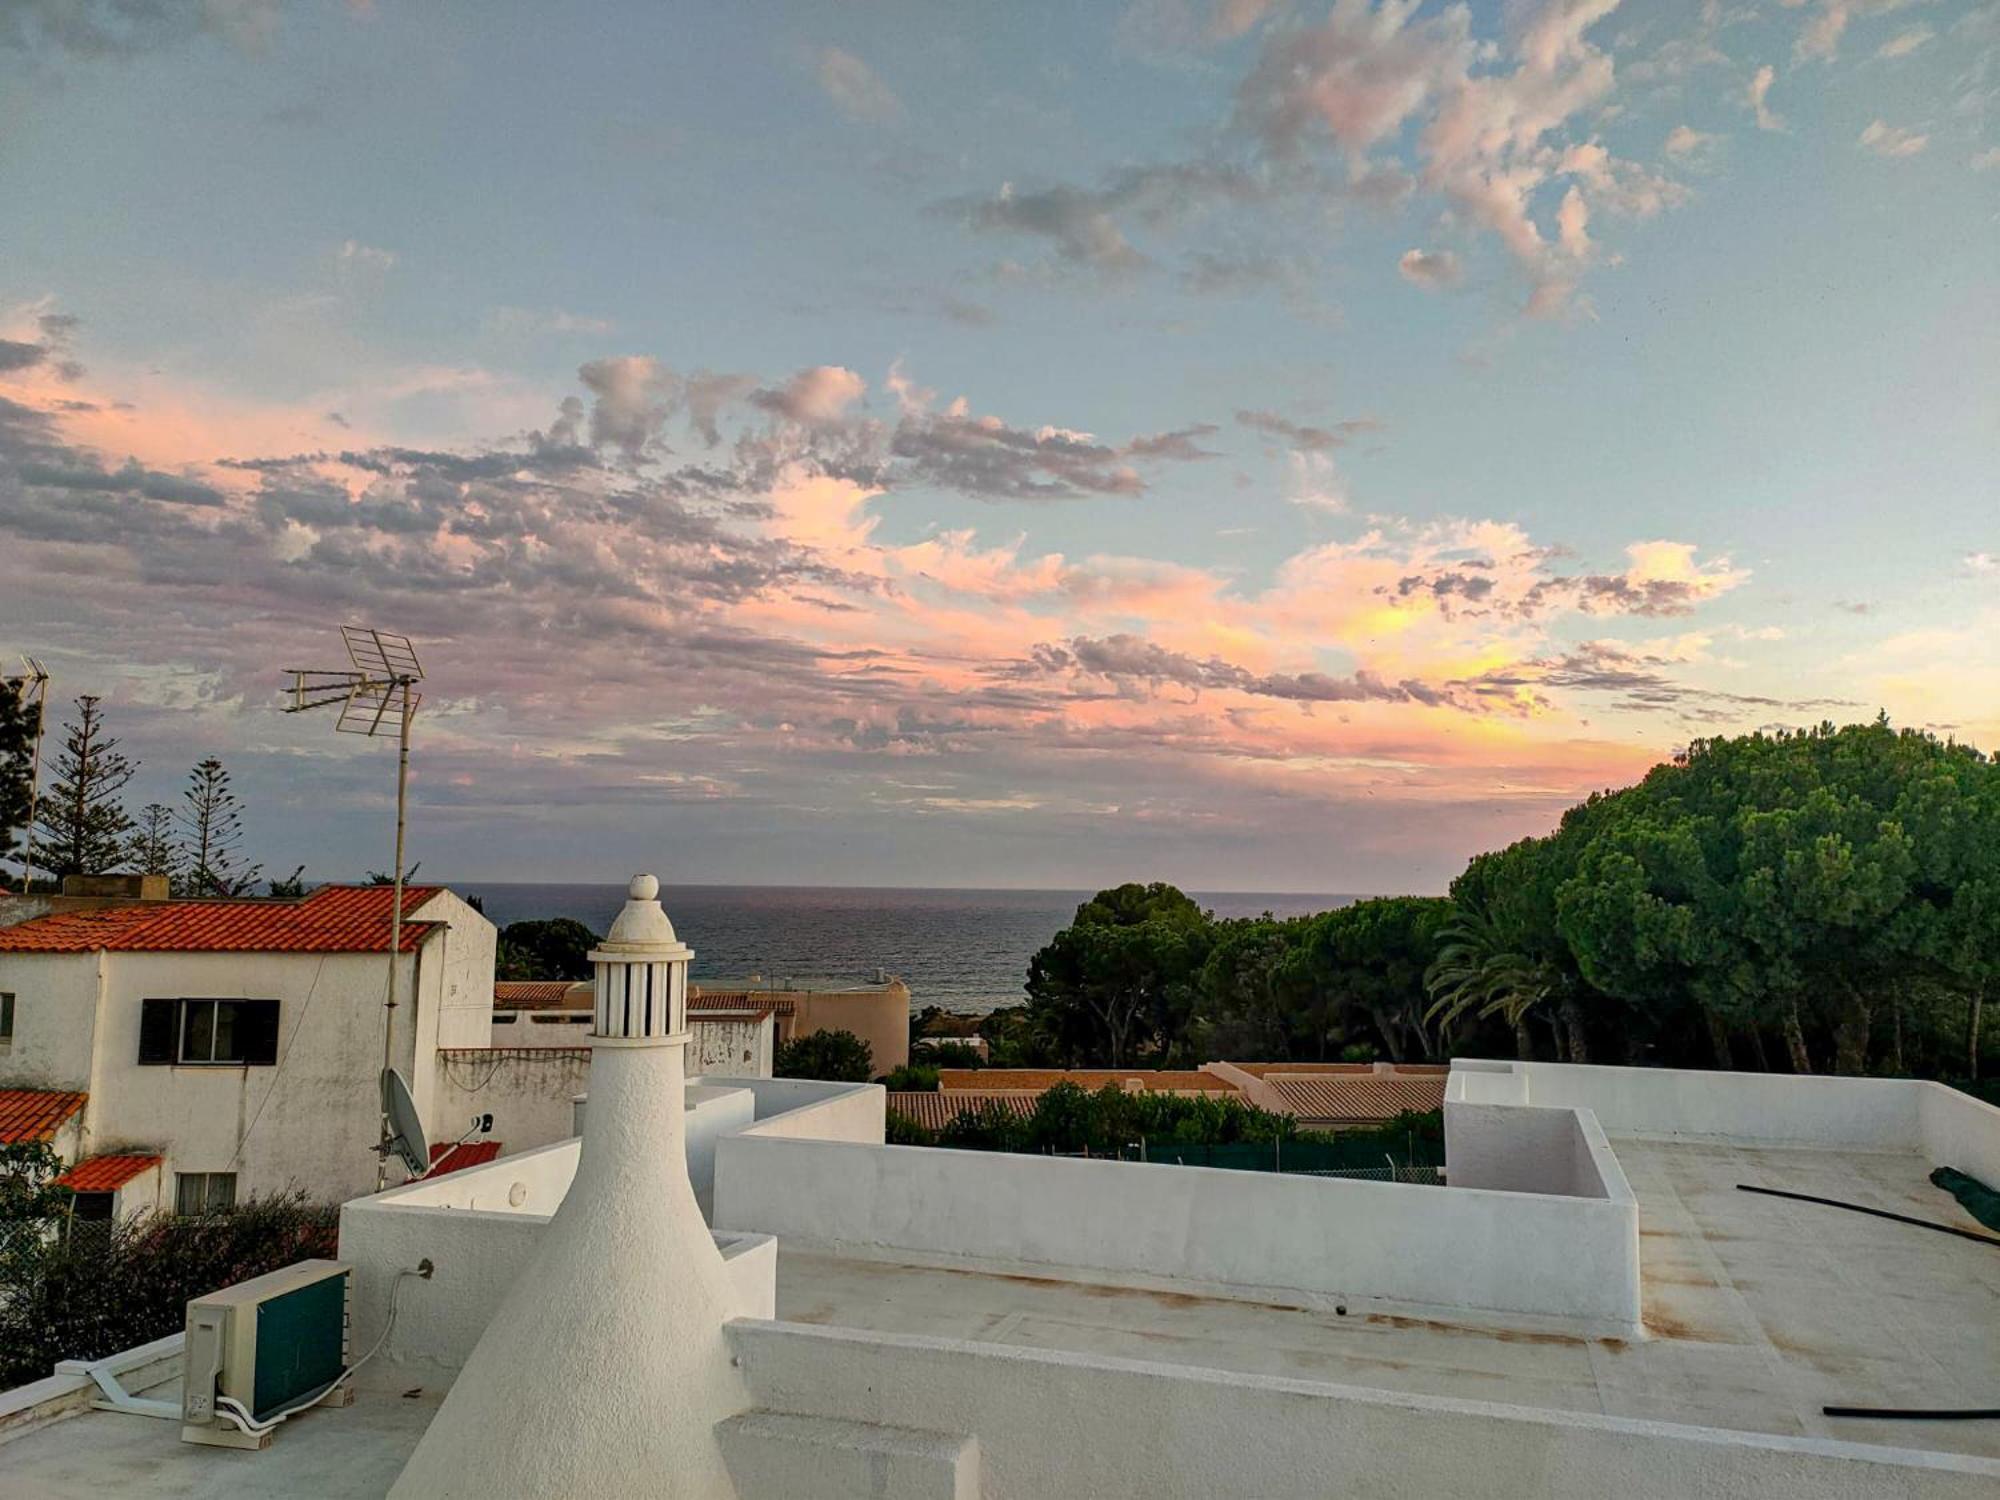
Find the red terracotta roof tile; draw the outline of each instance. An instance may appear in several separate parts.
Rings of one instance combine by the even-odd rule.
[[[88,953],[96,951],[387,952],[393,892],[392,886],[324,886],[299,900],[184,900],[142,903],[47,916],[0,929],[0,952]],[[442,891],[434,886],[406,886],[401,951],[415,952],[435,928],[435,923],[409,921],[409,915]]]
[[[430,1148],[431,1164],[427,1177],[435,1177],[492,1161],[501,1153],[502,1143],[493,1139],[474,1142],[433,1144]]]
[[[1238,1086],[1226,1078],[1196,1070],[1101,1069],[1081,1070],[1037,1069],[941,1069],[938,1076],[941,1090],[1022,1091],[1039,1092],[1063,1082],[1070,1082],[1092,1093],[1110,1084],[1121,1088],[1134,1079],[1146,1092],[1238,1094]]]
[[[159,1155],[118,1154],[94,1156],[75,1164],[55,1180],[59,1184],[77,1192],[113,1191],[146,1172],[160,1166],[164,1159]]]
[[[593,986],[587,981],[535,980],[531,981],[498,981],[494,983],[493,1005],[496,1010],[589,1010],[593,1004]]]
[[[84,1105],[88,1096],[85,1092],[20,1089],[0,1089],[0,1144],[13,1144],[51,1140],[59,1129]]]
[[[749,1010],[781,1016],[792,1016],[795,1012],[795,1002],[790,999],[772,998],[767,992],[740,991],[713,991],[689,996],[687,1004],[690,1013]]]

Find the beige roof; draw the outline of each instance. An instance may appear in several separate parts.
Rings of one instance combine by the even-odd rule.
[[[1237,1094],[1237,1085],[1215,1074],[1194,1070],[1104,1069],[1076,1070],[1046,1069],[939,1069],[939,1083],[942,1090],[1027,1091],[1038,1093],[1066,1081],[1093,1093],[1107,1085],[1134,1086],[1147,1092]]]
[[[1330,1075],[1266,1074],[1265,1080],[1288,1110],[1304,1123],[1354,1123],[1386,1121],[1405,1111],[1428,1112],[1442,1107],[1447,1076],[1442,1072],[1430,1075],[1386,1074]]]
[[[989,1101],[997,1101],[1014,1113],[1024,1118],[1033,1112],[1041,1091],[996,1091],[954,1090],[949,1092],[937,1091],[892,1091],[887,1094],[887,1108],[904,1115],[931,1130],[940,1130],[961,1112],[977,1109]]]

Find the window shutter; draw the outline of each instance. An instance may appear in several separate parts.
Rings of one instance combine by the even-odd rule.
[[[172,1064],[176,1059],[178,1023],[178,1001],[170,999],[147,999],[142,1001],[140,1036],[138,1059],[139,1064]]]
[[[280,1001],[274,1000],[247,1000],[240,1003],[236,1020],[238,1045],[243,1062],[250,1065],[273,1065],[277,1060]]]

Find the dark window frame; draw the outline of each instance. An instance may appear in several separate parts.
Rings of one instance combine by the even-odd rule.
[[[0,1049],[9,1049],[14,1041],[17,1017],[17,992],[5,991],[0,993]]]
[[[282,1001],[274,999],[238,997],[176,997],[142,999],[138,1060],[139,1064],[205,1068],[239,1068],[276,1065]],[[223,1007],[229,1007],[229,1056],[215,1056]],[[207,1056],[189,1056],[189,1041],[206,1016]]]

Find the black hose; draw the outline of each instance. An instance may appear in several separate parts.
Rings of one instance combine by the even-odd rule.
[[[1750,1193],[1810,1203],[1852,1211],[1961,1237],[1983,1245],[2000,1248],[2000,1238],[1950,1225],[1845,1201],[1739,1183],[1737,1189]]]
[[[1827,1405],[1822,1408],[1824,1415],[1839,1418],[1869,1418],[1891,1420],[1918,1421],[1993,1420],[2000,1419],[2000,1408],[1972,1409],[1909,1409],[1852,1407]]]

